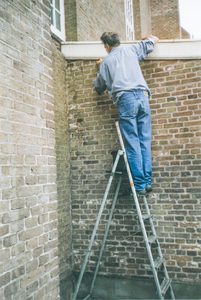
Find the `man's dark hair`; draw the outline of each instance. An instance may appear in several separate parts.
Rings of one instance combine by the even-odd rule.
[[[107,44],[111,47],[117,46],[120,45],[120,38],[118,34],[111,32],[104,32],[101,37],[101,41],[105,44]]]

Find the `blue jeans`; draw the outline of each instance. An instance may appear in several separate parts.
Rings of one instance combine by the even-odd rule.
[[[146,186],[151,185],[152,166],[151,159],[151,114],[148,97],[144,94],[147,94],[141,90],[138,90],[133,92],[129,92],[122,95],[119,102],[119,118],[121,129],[125,139],[125,146],[128,159],[134,181],[134,183],[136,190],[145,190]]]

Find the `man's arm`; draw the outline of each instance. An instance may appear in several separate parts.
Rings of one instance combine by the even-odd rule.
[[[152,40],[154,43],[155,46],[158,42],[159,40],[159,38],[153,35],[150,35],[146,36],[140,39],[142,40],[146,40],[148,38],[152,39]]]
[[[104,90],[105,92],[107,85],[106,87],[106,83],[105,80],[104,80],[102,75],[100,71],[99,72],[96,79],[93,82],[95,90],[100,96]],[[98,65],[99,69],[101,69],[101,66],[100,65],[102,61],[102,59],[98,59],[100,60],[95,63]]]

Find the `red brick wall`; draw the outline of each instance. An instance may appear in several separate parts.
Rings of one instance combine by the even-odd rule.
[[[154,217],[156,228],[163,252],[166,258],[169,274],[175,281],[184,280],[201,282],[200,265],[201,246],[200,241],[200,229],[201,211],[200,207],[201,189],[200,178],[201,166],[201,136],[200,132],[201,120],[201,79],[200,75],[201,63],[198,59],[187,61],[147,61],[142,63],[142,70],[152,92],[151,104],[153,133],[152,144],[153,170],[153,191],[147,199]],[[79,271],[91,236],[108,179],[107,170],[111,170],[112,162],[111,151],[120,147],[114,123],[118,118],[118,110],[113,105],[106,92],[100,97],[94,92],[92,81],[96,76],[97,72],[95,62],[88,62],[78,61],[68,63],[68,96],[70,131],[70,148],[72,167],[72,195],[74,270]],[[147,276],[151,273],[143,267],[148,261],[143,239],[140,233],[134,234],[140,228],[134,216],[135,211],[132,198],[120,196],[115,211],[100,269],[102,273],[115,274],[126,276]],[[113,184],[103,215],[89,261],[88,270],[94,270],[94,268],[104,231],[106,222],[111,205],[114,189]],[[125,179],[124,186],[128,185]]]
[[[180,33],[179,16],[178,5],[178,0],[150,0],[151,17],[152,29],[152,34],[156,35],[157,36],[161,39],[179,39],[181,38]]]
[[[76,37],[78,41],[93,41],[100,40],[101,34],[105,31],[112,31],[117,32],[120,36],[122,40],[126,40],[125,10],[124,12],[124,0],[115,1],[111,1],[103,0],[102,1],[88,0],[80,1],[82,0],[76,0],[76,13],[77,15],[73,17],[77,19],[77,37]],[[73,9],[70,5],[70,11]],[[70,37],[70,32],[67,38]]]
[[[65,16],[65,28],[66,40],[69,41],[77,41],[77,13],[76,8],[77,8],[76,4],[76,0],[64,0]]]
[[[148,32],[145,34],[152,34],[157,36],[161,39],[178,39],[182,38],[181,35],[179,21],[178,0],[149,0],[149,10],[148,7],[148,2],[143,0],[140,6],[140,0],[133,0],[134,19],[135,29],[135,38],[139,40],[144,34],[142,31],[141,24],[142,22],[142,25],[147,22],[147,25],[142,27],[147,27]],[[145,17],[145,12],[150,10],[151,26],[149,26],[150,22],[149,18]],[[147,9],[144,12],[143,7],[143,2]]]
[[[134,24],[135,36],[135,40],[140,40],[142,36],[141,31],[141,22],[140,5],[140,0],[133,0],[133,8]]]

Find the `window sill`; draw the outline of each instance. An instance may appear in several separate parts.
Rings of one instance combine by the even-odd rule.
[[[201,40],[161,40],[155,47],[154,52],[150,53],[146,60],[178,60],[178,59],[182,60],[201,59]],[[61,42],[61,50],[67,60],[96,60],[100,58],[104,58],[107,54],[103,46],[102,42]],[[133,42],[122,42],[121,45],[126,46],[139,42],[137,40]]]

